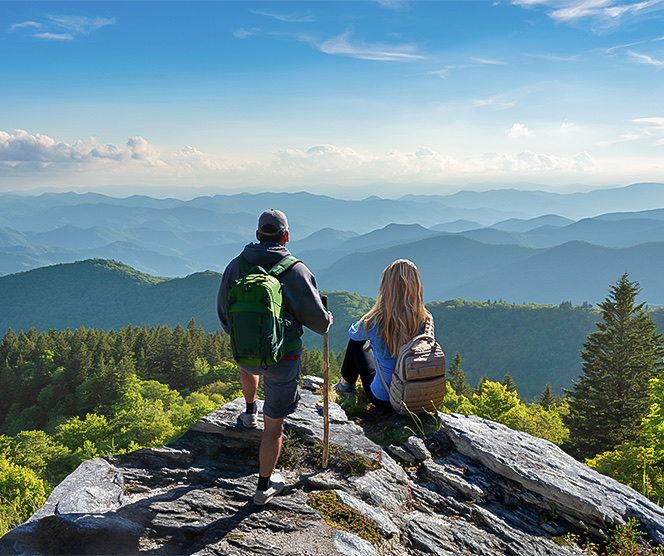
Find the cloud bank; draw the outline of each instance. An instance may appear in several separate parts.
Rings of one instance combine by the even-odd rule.
[[[378,181],[395,183],[465,183],[490,179],[509,179],[516,181],[541,177],[591,175],[597,170],[595,161],[586,153],[564,156],[523,151],[515,153],[495,152],[463,157],[456,157],[422,146],[411,152],[393,149],[381,154],[361,152],[351,148],[327,144],[315,145],[305,150],[285,148],[262,160],[234,160],[206,153],[193,146],[171,151],[155,146],[142,137],[130,137],[124,145],[118,146],[101,143],[94,138],[67,143],[42,134],[31,134],[23,130],[0,131],[0,174],[5,184],[29,183],[36,178],[45,182],[57,182],[72,185],[76,182],[98,185],[122,183],[130,179],[147,185],[216,185],[229,187],[267,185],[272,187],[307,186],[324,183],[336,183],[364,185]],[[664,127],[664,120],[648,119],[643,124]]]

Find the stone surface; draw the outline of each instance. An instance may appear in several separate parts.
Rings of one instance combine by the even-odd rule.
[[[257,481],[257,448],[261,438],[262,418],[256,431],[241,427],[236,419],[245,406],[242,400],[234,400],[203,418],[173,445],[85,462],[54,490],[47,502],[32,518],[0,539],[0,554],[126,554],[222,556],[272,555],[421,556],[471,555],[560,556],[584,554],[578,547],[561,544],[562,535],[588,532],[601,536],[610,523],[622,523],[632,515],[643,523],[650,542],[661,542],[664,531],[664,511],[636,492],[588,469],[549,443],[475,417],[440,415],[441,430],[426,441],[434,456],[402,468],[388,453],[369,440],[358,425],[348,421],[338,406],[331,404],[331,440],[352,454],[359,454],[380,462],[380,467],[354,478],[333,467],[324,471],[312,463],[283,472],[289,486],[262,509],[251,504]],[[342,504],[355,509],[382,531],[382,540],[375,545],[361,538],[356,530],[346,531],[330,526],[309,503],[309,494],[322,490],[334,490]],[[305,390],[297,412],[285,420],[285,427],[305,451],[322,438],[321,396]],[[425,446],[412,439],[407,446]]]
[[[426,460],[431,459],[431,455],[429,451],[426,447],[421,437],[411,436],[406,441],[404,444],[404,448],[411,452],[417,461],[422,462]]]
[[[443,428],[459,452],[480,462],[495,473],[520,485],[529,494],[528,501],[540,500],[542,509],[547,510],[555,503],[557,513],[573,522],[579,520],[600,534],[604,531],[609,523],[623,523],[632,516],[640,521],[651,538],[659,543],[664,543],[664,508],[658,506],[628,487],[596,472],[572,458],[555,445],[551,443],[474,416],[450,415],[440,414]]]

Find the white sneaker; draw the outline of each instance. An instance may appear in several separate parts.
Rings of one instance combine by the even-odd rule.
[[[283,490],[285,486],[284,478],[279,474],[276,473],[271,476],[267,490],[257,490],[253,498],[253,502],[255,505],[262,506],[267,504],[272,498]]]
[[[242,424],[245,428],[249,428],[252,429],[258,426],[258,412],[252,413],[248,413],[245,411],[240,414],[239,419]]]

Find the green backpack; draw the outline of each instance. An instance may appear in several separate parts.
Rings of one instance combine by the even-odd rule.
[[[250,267],[244,256],[240,255],[241,277],[232,284],[229,290],[225,307],[230,333],[233,356],[240,365],[260,366],[265,369],[281,360],[284,354],[286,332],[291,323],[284,315],[283,298],[283,286],[277,278],[299,260],[290,255],[283,259],[268,272],[259,266]]]

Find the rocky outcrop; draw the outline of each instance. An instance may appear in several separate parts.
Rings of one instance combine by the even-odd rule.
[[[85,462],[54,490],[48,501],[29,521],[0,539],[1,554],[87,554],[308,555],[482,555],[551,556],[580,555],[584,552],[569,540],[571,535],[588,534],[602,538],[611,522],[621,524],[633,516],[639,520],[651,543],[664,543],[664,511],[631,489],[587,468],[548,442],[472,416],[439,414],[440,431],[424,440],[412,436],[403,445],[381,448],[368,439],[358,425],[349,421],[338,405],[331,403],[331,438],[340,461],[321,471],[311,454],[323,435],[321,397],[305,390],[298,412],[286,419],[286,449],[292,456],[292,469],[283,470],[290,487],[263,509],[254,507],[251,502],[257,479],[257,447],[262,431],[241,429],[237,421],[243,403],[237,399],[206,416],[173,445]]]

